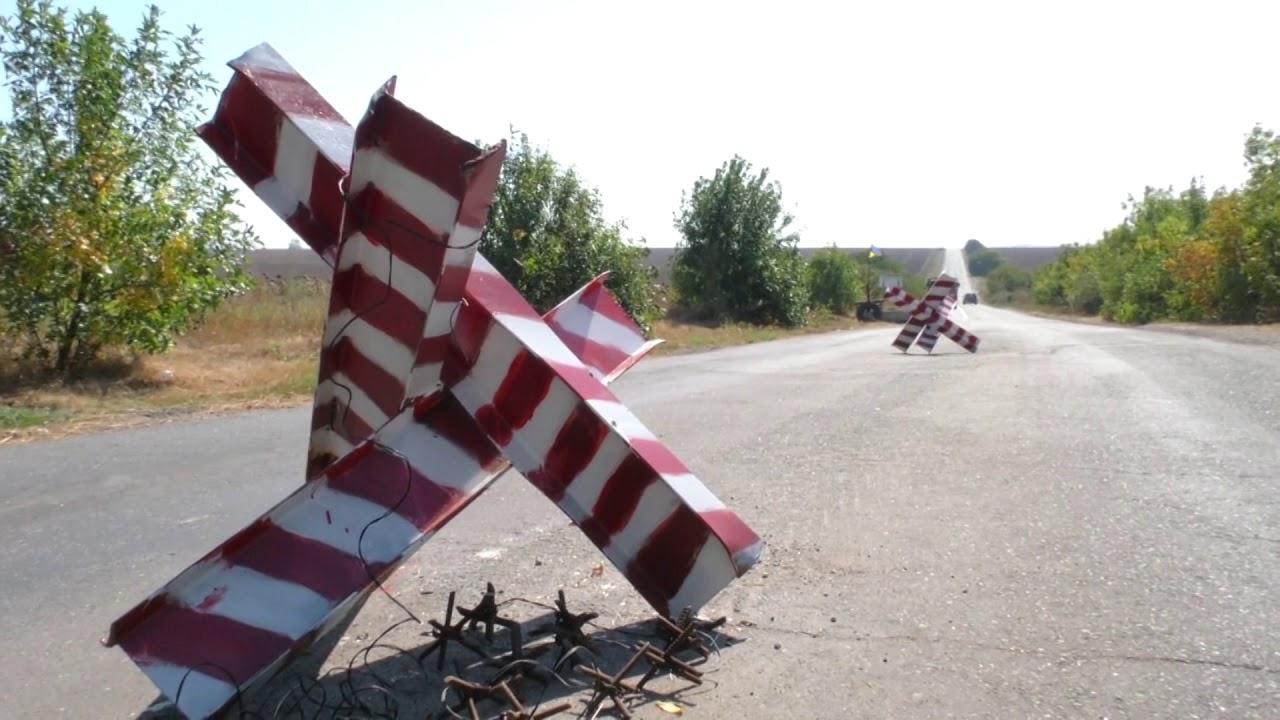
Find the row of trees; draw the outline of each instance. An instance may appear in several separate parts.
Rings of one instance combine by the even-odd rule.
[[[765,168],[756,172],[744,158],[735,156],[709,177],[700,178],[684,196],[674,222],[683,239],[673,261],[671,306],[685,317],[699,321],[803,325],[811,308],[847,315],[866,294],[877,295],[879,274],[903,269],[882,257],[866,260],[831,247],[806,262],[797,250],[799,236],[790,230],[794,218],[785,212],[780,188]],[[601,270],[614,271],[609,284],[624,306],[643,326],[660,311],[655,269],[648,264],[646,248],[624,241],[622,224],[609,223],[601,216],[598,192],[583,185],[574,171],[559,166],[545,150],[533,147],[522,134],[512,145],[481,250],[540,309],[547,309]]]
[[[1274,132],[1255,127],[1246,141],[1244,155],[1249,176],[1243,187],[1208,194],[1203,184],[1195,181],[1185,190],[1147,188],[1140,199],[1129,198],[1126,218],[1121,224],[1106,231],[1096,245],[1067,248],[1058,260],[1037,272],[1033,288],[1035,301],[1128,323],[1142,323],[1160,319],[1248,322],[1280,319],[1280,138]]]
[[[116,34],[101,11],[70,13],[46,0],[18,0],[13,14],[0,18],[0,51],[13,112],[0,123],[0,324],[5,336],[15,335],[34,364],[70,378],[82,372],[102,349],[116,345],[151,354],[169,349],[177,336],[228,297],[248,287],[243,262],[258,240],[237,216],[229,171],[204,159],[192,129],[206,114],[200,103],[217,89],[203,70],[197,29],[176,36],[161,27],[159,9],[152,6],[130,40]],[[683,239],[673,264],[673,307],[698,320],[803,324],[811,307],[847,314],[866,291],[867,268],[846,254],[831,249],[805,264],[777,182],[736,156],[685,193],[674,222]],[[627,310],[646,327],[660,312],[660,293],[643,244],[629,242],[623,224],[605,219],[598,192],[519,133],[513,139],[481,249],[536,307],[546,310],[601,271],[613,271],[609,284]],[[901,270],[879,258],[874,272]]]

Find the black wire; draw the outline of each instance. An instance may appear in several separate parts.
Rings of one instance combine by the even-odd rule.
[[[405,477],[405,488],[399,499],[379,516],[370,521],[362,528],[357,541],[357,553],[371,583],[417,624],[423,623],[410,609],[388,592],[378,579],[364,555],[362,545],[365,535],[372,526],[396,513],[411,493],[414,480],[412,468],[407,457],[397,450],[374,439],[370,439],[372,444],[377,450],[393,455],[401,461],[404,467]]]

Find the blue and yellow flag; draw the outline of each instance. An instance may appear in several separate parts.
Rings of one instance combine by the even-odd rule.
[[[877,257],[883,254],[880,248],[879,248],[873,244],[870,246],[869,253],[869,257]]]

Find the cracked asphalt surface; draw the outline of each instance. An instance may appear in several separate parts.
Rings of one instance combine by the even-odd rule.
[[[763,563],[715,599],[703,614],[729,616],[728,632],[744,642],[724,650],[705,687],[682,697],[687,717],[1276,717],[1280,701],[1280,345],[1062,322],[970,305],[963,323],[984,341],[975,356],[942,339],[934,356],[900,355],[889,347],[895,327],[825,335],[643,362],[616,386],[624,401],[769,542]],[[0,448],[0,636],[7,641],[0,696],[9,717],[135,717],[155,694],[122,653],[97,646],[111,620],[293,488],[302,472],[308,412],[297,408]],[[564,586],[574,606],[599,612],[613,626],[644,618],[642,603],[613,569],[591,576],[602,557],[550,504],[512,472],[415,556],[388,585],[414,612],[435,617],[448,589],[474,590],[487,579],[510,593],[547,601]],[[361,641],[401,617],[387,599],[375,596],[338,644],[328,664],[344,664]],[[640,717],[669,717],[648,705]]]

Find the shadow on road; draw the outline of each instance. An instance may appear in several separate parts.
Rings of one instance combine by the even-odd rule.
[[[703,674],[700,684],[637,656],[645,643],[660,651],[671,643],[671,636],[655,619],[607,629],[590,623],[579,648],[556,640],[555,612],[548,611],[517,623],[522,649],[513,655],[511,630],[496,625],[489,640],[483,625],[461,629],[461,639],[448,641],[443,659],[427,622],[419,623],[407,618],[370,637],[348,637],[349,623],[339,626],[264,686],[247,693],[222,716],[247,720],[335,720],[339,718],[472,718],[459,691],[444,684],[449,675],[483,686],[505,681],[526,710],[547,709],[563,702],[573,703],[562,717],[593,713],[592,699],[601,700],[601,716],[619,717],[611,699],[594,693],[600,684],[588,674],[593,669],[625,680],[633,687],[651,673],[641,692],[626,692],[621,699],[629,711],[657,702],[672,702],[686,708],[696,707],[697,698],[717,683]],[[710,628],[696,633],[707,655],[692,647],[673,654],[697,675],[714,667],[722,651],[744,642]],[[496,697],[476,700],[479,717],[497,717],[513,707]],[[167,720],[181,717],[159,697],[137,720]]]

